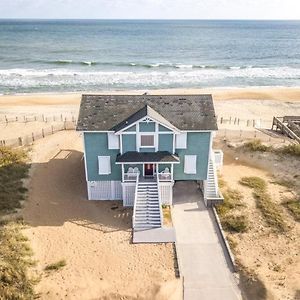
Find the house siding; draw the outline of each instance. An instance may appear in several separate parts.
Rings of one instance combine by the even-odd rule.
[[[210,138],[211,132],[187,132],[187,149],[175,149],[175,151],[178,155],[180,159],[180,164],[174,164],[174,180],[203,180],[207,179],[207,172],[209,155],[210,147]],[[197,174],[184,174],[184,155],[197,155]]]
[[[156,148],[152,147],[147,148],[149,147],[145,148],[141,147],[139,150],[139,152],[155,152],[155,149]]]
[[[142,132],[155,132],[155,122],[148,122],[150,123],[143,122],[139,122],[139,131]]]
[[[119,153],[119,149],[113,150],[108,149],[108,140],[107,133],[91,133],[85,132],[84,135],[85,152],[87,168],[87,181],[120,181],[122,178],[121,166],[115,164],[117,154]],[[98,156],[111,156],[111,174],[107,175],[98,175]]]
[[[173,134],[159,134],[159,142],[158,147],[159,151],[169,151],[171,154],[173,151]]]
[[[171,132],[173,131],[169,129],[164,126],[163,126],[159,124],[159,131],[164,132]]]
[[[122,135],[122,141],[123,153],[127,152],[128,151],[136,151],[136,134],[126,134]]]

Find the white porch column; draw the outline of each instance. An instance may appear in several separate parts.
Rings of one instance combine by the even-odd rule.
[[[124,172],[124,164],[121,164],[122,174],[122,182],[124,182],[124,175],[125,177]]]
[[[173,181],[173,170],[174,164],[171,164],[171,181]]]

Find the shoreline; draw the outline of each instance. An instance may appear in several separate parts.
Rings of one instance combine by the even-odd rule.
[[[0,107],[24,106],[37,105],[78,105],[82,94],[111,94],[115,95],[122,94],[141,94],[146,92],[150,95],[155,95],[160,94],[165,95],[180,94],[184,95],[191,94],[212,94],[215,101],[242,100],[265,100],[297,102],[300,101],[300,87],[254,87],[256,88],[248,87],[246,88],[208,88],[202,89],[188,88],[160,89],[126,90],[105,91],[81,92],[64,92],[42,93],[15,94],[11,95],[0,95]]]

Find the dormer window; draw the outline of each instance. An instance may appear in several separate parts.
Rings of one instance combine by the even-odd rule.
[[[154,142],[155,138],[154,140],[154,134],[144,134],[140,136],[140,143],[141,147],[153,147],[155,146]]]

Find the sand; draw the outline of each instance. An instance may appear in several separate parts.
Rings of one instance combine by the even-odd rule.
[[[175,278],[173,244],[149,245],[135,245],[131,243],[131,235],[132,209],[122,208],[122,202],[114,201],[87,201],[82,152],[82,139],[79,134],[74,132],[60,132],[36,142],[32,149],[32,162],[31,179],[29,187],[29,198],[23,211],[24,220],[30,226],[24,232],[29,238],[34,254],[34,258],[37,262],[36,273],[42,277],[36,288],[36,292],[40,294],[41,299],[181,299],[181,281]],[[48,273],[44,271],[45,266],[65,258],[67,264],[63,269]]]
[[[146,90],[131,90],[109,91],[90,92],[94,94],[143,94],[144,92],[155,95],[168,94],[212,94],[215,100],[258,100],[295,101],[300,101],[300,88],[290,88],[286,87],[280,88],[246,88],[224,89],[168,89]],[[60,94],[54,93],[52,94],[35,94],[13,95],[4,95],[0,96],[0,106],[25,106],[48,105],[79,105],[82,93],[68,93]],[[89,92],[84,92],[85,94],[89,94]]]
[[[300,225],[281,204],[285,198],[290,199],[294,199],[300,192],[300,183],[297,179],[300,175],[300,162],[299,158],[289,157],[285,160],[273,154],[267,153],[246,153],[227,146],[230,142],[217,139],[215,143],[215,147],[223,149],[225,158],[223,167],[221,171],[222,177],[230,188],[239,190],[243,196],[242,202],[247,206],[242,208],[242,213],[246,215],[249,221],[249,229],[247,233],[228,234],[236,244],[235,254],[236,258],[251,273],[256,275],[258,279],[248,291],[251,295],[249,299],[276,299],[281,300],[286,299],[292,300],[299,299],[300,284],[299,280],[300,274],[300,245],[298,240],[300,235]],[[241,185],[237,182],[244,176],[257,176],[263,179],[267,182],[267,187],[272,199],[277,205],[282,212],[285,221],[288,227],[287,233],[274,233],[266,223],[260,211],[257,207],[251,189]],[[288,188],[275,182],[283,180],[294,184],[293,188]]]

